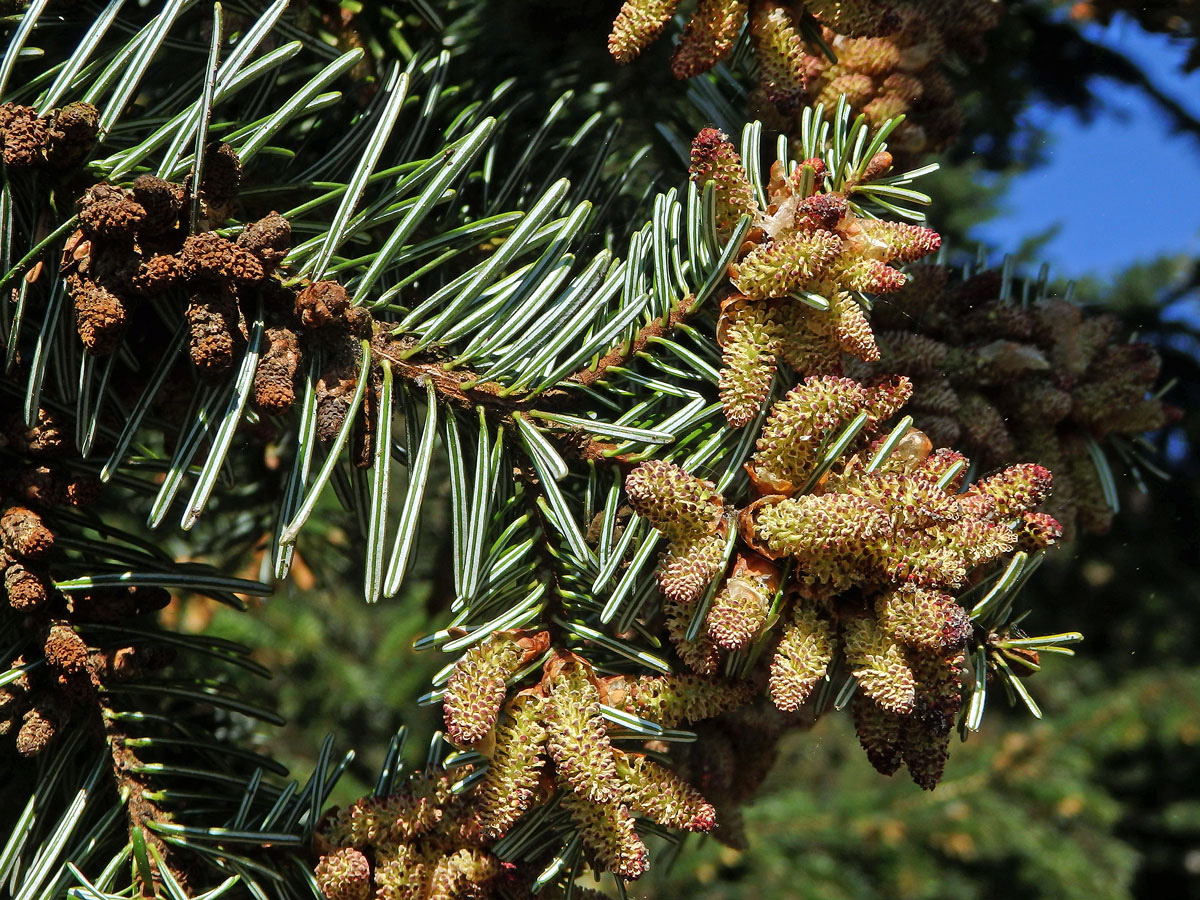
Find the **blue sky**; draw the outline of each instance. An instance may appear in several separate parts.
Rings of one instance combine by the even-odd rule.
[[[971,236],[999,252],[1015,249],[1023,238],[1059,223],[1061,231],[1045,245],[1042,255],[1057,276],[1110,275],[1132,262],[1167,253],[1189,253],[1200,257],[1200,140],[1171,132],[1159,110],[1138,91],[1101,78],[1091,88],[1103,101],[1104,109],[1088,124],[1071,112],[1039,104],[1026,113],[1029,122],[1047,128],[1046,164],[1013,180],[1002,215],[973,229]],[[1200,71],[1184,76],[1179,65],[1185,52],[1167,37],[1146,34],[1130,22],[1116,21],[1109,27],[1090,26],[1088,36],[1124,53],[1142,66],[1154,82],[1200,116]]]

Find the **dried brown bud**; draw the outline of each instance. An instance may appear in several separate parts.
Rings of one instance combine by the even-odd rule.
[[[185,312],[190,331],[189,352],[194,365],[206,378],[219,376],[232,368],[235,342],[244,327],[235,296],[228,289],[194,295]]]
[[[45,152],[47,163],[53,168],[61,170],[73,167],[83,162],[93,149],[98,131],[99,116],[97,108],[86,102],[75,102],[50,113]]]
[[[237,245],[254,254],[260,261],[267,272],[271,272],[281,264],[291,246],[291,229],[288,220],[273,210],[265,217],[246,226],[236,240]]]
[[[280,327],[268,327],[265,332],[267,350],[262,356],[254,376],[254,406],[263,412],[276,415],[283,414],[291,408],[295,400],[295,378],[301,359],[299,339],[291,329]]]
[[[17,414],[11,415],[4,420],[1,440],[7,440],[9,447],[19,453],[42,454],[50,454],[63,448],[66,440],[63,428],[55,414],[39,407],[36,416],[36,421],[32,427],[26,427],[23,417]]]
[[[95,501],[99,494],[101,485],[98,479],[88,476],[72,478],[61,469],[44,466],[26,469],[20,477],[17,484],[19,496],[26,501],[38,506],[67,505],[77,507],[85,506]]]
[[[202,192],[207,203],[223,206],[227,204],[237,196],[241,181],[241,163],[233,148],[228,144],[223,142],[209,146],[205,151]]]
[[[97,282],[74,274],[67,279],[75,310],[77,332],[84,346],[89,353],[96,356],[106,356],[115,351],[125,332],[128,320],[128,311],[126,303],[120,296]]]
[[[34,166],[41,160],[41,152],[46,139],[45,123],[33,108],[11,103],[0,105],[0,144],[2,148],[4,164],[13,169],[28,168]]]
[[[133,288],[146,296],[155,296],[183,281],[184,273],[179,259],[172,255],[161,254],[150,258],[142,263],[132,281]]]
[[[134,234],[146,217],[147,210],[123,189],[101,182],[89,188],[77,203],[80,225],[87,236],[94,238],[107,238],[113,240],[132,240]]]
[[[184,200],[183,190],[181,185],[167,181],[147,173],[140,176],[133,182],[132,189],[135,199],[145,208],[147,215],[139,231],[144,236],[157,236],[170,231],[177,227]]]
[[[0,519],[0,535],[4,548],[16,556],[24,558],[42,558],[50,552],[54,543],[54,536],[36,512],[24,507],[12,506],[5,510]]]
[[[349,341],[340,346],[318,380],[316,386],[317,410],[317,435],[323,441],[333,440],[350,412],[350,405],[354,395],[357,377],[357,363]]]
[[[26,757],[35,756],[46,748],[56,735],[61,724],[61,718],[55,710],[46,705],[40,705],[29,710],[24,714],[23,722],[16,739],[16,747],[19,753]]]
[[[318,281],[307,286],[296,296],[296,313],[300,318],[303,326],[310,329],[324,326],[344,317],[350,306],[350,297],[343,286],[334,281]]]
[[[4,572],[4,588],[10,605],[16,610],[23,612],[34,610],[43,604],[49,595],[48,579],[18,562],[13,562]]]
[[[181,268],[187,278],[229,286],[255,284],[263,279],[264,271],[261,263],[252,253],[215,233],[206,232],[187,237],[180,255]]]
[[[43,648],[47,664],[65,673],[77,673],[85,670],[88,657],[87,645],[71,626],[58,624],[51,627]]]
[[[176,658],[173,648],[136,645],[109,650],[100,654],[97,664],[97,675],[104,680],[125,680],[163,668]]]
[[[886,151],[881,151],[873,156],[868,162],[861,177],[862,181],[867,182],[871,181],[881,176],[893,167],[893,158],[891,154]]]

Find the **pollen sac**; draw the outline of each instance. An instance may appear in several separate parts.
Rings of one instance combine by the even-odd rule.
[[[790,297],[770,302],[782,327],[780,350],[783,360],[795,371],[810,376],[839,376],[844,374],[843,351],[841,345],[839,316],[813,309],[802,301]]]
[[[754,249],[737,267],[733,282],[738,291],[753,299],[761,300],[785,297],[793,292],[821,287],[821,282],[830,272],[843,248],[843,242],[837,234],[823,229],[809,233],[797,232],[781,236]]]
[[[425,895],[435,865],[439,857],[434,853],[422,853],[408,845],[400,845],[393,851],[380,857],[373,875],[373,881],[376,888],[376,896],[393,897],[421,897]]]
[[[73,168],[86,160],[94,146],[98,132],[99,112],[93,105],[85,102],[74,102],[52,112],[48,117],[44,155],[48,166],[52,169],[61,171]]]
[[[753,696],[754,690],[750,683],[688,674],[668,676],[644,676],[629,684],[626,703],[628,710],[668,728],[673,728],[714,717],[744,704]]]
[[[46,141],[46,122],[38,116],[35,108],[6,102],[0,108],[0,145],[5,166],[17,170],[36,167],[41,159],[41,153]]]
[[[880,595],[875,602],[877,618],[884,630],[895,639],[911,649],[934,653],[943,653],[961,646],[972,632],[967,612],[951,596],[934,590],[907,585]]]
[[[715,190],[716,210],[714,223],[721,240],[728,240],[741,217],[748,214],[754,216],[757,212],[757,204],[752,187],[736,150],[725,134],[714,128],[705,128],[692,142],[690,178],[702,191],[708,181],[713,181]]]
[[[160,254],[143,261],[131,282],[132,287],[139,293],[148,297],[154,297],[183,282],[184,274],[179,259],[172,255]]]
[[[802,105],[807,76],[804,58],[804,48],[793,17],[788,7],[760,0],[755,2],[750,20],[750,35],[760,66],[760,88],[766,100],[782,114],[794,114]]]
[[[786,717],[769,705],[759,703],[730,712],[713,721],[697,726],[698,740],[681,749],[680,775],[691,783],[704,785],[704,793],[716,812],[718,826],[710,833],[724,845],[732,847],[745,846],[746,839],[741,812],[743,805],[751,801],[778,760],[778,745],[789,724]]]
[[[812,377],[772,407],[748,468],[760,497],[738,513],[739,534],[744,541],[767,558],[792,557],[801,583],[829,586],[839,591],[861,587],[872,597],[890,587],[941,589],[960,587],[973,569],[996,561],[1016,548],[1018,540],[1052,542],[1056,534],[1052,519],[1027,518],[1048,495],[1050,481],[1046,468],[1030,464],[1016,466],[990,477],[964,493],[958,493],[967,460],[952,451],[931,452],[928,436],[914,431],[884,444],[879,434],[884,421],[899,410],[911,391],[911,382],[899,376],[864,385],[848,378]],[[953,603],[933,602],[937,589],[930,594],[889,596],[896,609],[878,610],[897,639],[910,646],[950,647],[966,627]],[[840,432],[843,456],[816,459]],[[905,603],[916,602],[929,618],[927,626],[919,625]],[[853,417],[857,433],[845,427]]]
[[[359,349],[351,340],[343,340],[336,346],[316,384],[317,414],[317,434],[320,440],[328,442],[336,436],[350,413],[350,408],[356,388]]]
[[[51,626],[44,647],[47,664],[60,671],[70,675],[85,671],[88,659],[88,649],[86,643],[70,625],[56,624]]]
[[[1063,536],[1063,527],[1057,520],[1045,513],[1027,512],[1022,514],[1022,521],[1019,531],[1019,545],[1022,550],[1033,552],[1046,549],[1060,542]]]
[[[903,648],[880,627],[872,617],[856,617],[843,622],[843,650],[852,673],[858,680],[860,690],[886,711],[899,715],[907,715],[913,711],[916,701],[916,680]]]
[[[959,395],[959,410],[958,422],[965,444],[986,448],[987,458],[1011,459],[1016,451],[1013,434],[1002,411],[983,394],[977,391],[961,391]]]
[[[892,533],[891,522],[883,505],[873,499],[849,494],[830,493],[802,495],[763,505],[753,520],[754,537],[775,556],[790,555],[816,571],[820,569],[823,561],[836,562],[845,557],[863,557],[868,544]]]
[[[776,370],[776,361],[783,351],[784,329],[777,319],[773,308],[766,304],[753,304],[742,301],[734,308],[723,312],[724,326],[718,328],[718,339],[722,347],[722,364],[719,387],[723,407],[729,424],[734,427],[742,427],[753,420],[769,393]]]
[[[720,574],[724,567],[725,537],[720,533],[714,532],[671,541],[661,559],[656,575],[659,588],[668,601],[688,606],[701,596],[708,585]]]
[[[857,466],[847,466],[835,481],[838,491],[877,500],[884,505],[895,528],[925,529],[929,527],[959,521],[970,513],[988,515],[995,511],[993,506],[984,506],[977,510],[939,486],[933,473],[923,470],[907,471],[903,464],[897,468],[890,459],[874,472],[861,471]]]
[[[630,810],[663,826],[695,832],[709,832],[716,826],[716,815],[714,809],[695,788],[664,767],[642,756],[622,753],[617,756],[618,772],[627,785],[626,796]]]
[[[224,142],[211,145],[205,150],[202,193],[206,202],[209,206],[225,207],[236,197],[240,187],[242,170],[240,160],[231,146]]]
[[[717,674],[722,658],[722,652],[705,633],[700,632],[691,639],[687,638],[694,617],[697,613],[698,602],[680,603],[667,596],[663,602],[663,612],[668,636],[677,654],[687,667],[698,674],[711,675]]]
[[[716,188],[716,208],[711,224],[723,238],[731,233],[740,216],[750,215],[753,225],[728,272],[735,292],[724,299],[716,336],[723,350],[720,389],[727,418],[736,428],[752,420],[768,393],[780,357],[805,377],[838,376],[843,372],[843,356],[874,363],[881,355],[860,294],[888,294],[900,290],[908,277],[892,265],[912,261],[938,250],[941,236],[926,227],[866,218],[855,213],[845,194],[820,191],[826,176],[824,163],[811,159],[791,170],[780,160],[772,165],[766,190],[767,206],[760,210],[735,150],[722,133],[707,128],[692,143],[692,178],[699,186],[711,180]],[[764,9],[771,20],[788,14],[782,9],[763,2],[752,16],[755,22]]]
[[[502,862],[488,851],[470,847],[463,847],[439,860],[430,879],[430,896],[469,897],[490,891],[489,885],[503,872]]]
[[[900,26],[900,18],[893,8],[895,4],[882,0],[805,0],[805,8],[824,25],[840,34],[850,36],[890,34]]]
[[[839,291],[831,301],[829,313],[829,329],[839,349],[850,356],[869,362],[879,359],[879,352],[875,342],[875,338],[862,307],[849,291]]]
[[[319,281],[309,285],[296,296],[296,312],[305,328],[319,328],[343,319],[352,304],[349,295],[343,286],[334,281]]]
[[[100,183],[89,188],[77,203],[80,226],[89,237],[121,242],[132,241],[135,233],[147,216],[147,210],[133,198],[132,194],[121,188],[104,183]]]
[[[838,287],[845,290],[866,292],[876,294],[885,294],[899,291],[906,282],[907,276],[878,259],[862,256],[841,259],[837,272],[838,278]]]
[[[1085,439],[1073,434],[1058,440],[1060,457],[1054,471],[1062,473],[1058,481],[1067,483],[1065,491],[1074,504],[1073,508],[1061,509],[1055,504],[1049,503],[1045,507],[1062,521],[1073,515],[1073,527],[1097,534],[1108,533],[1115,512],[1108,500],[1104,485]],[[1069,530],[1064,536],[1074,534]],[[1047,436],[1046,443],[1052,442]]]
[[[730,54],[747,14],[748,6],[747,0],[699,0],[696,10],[689,22],[671,58],[671,71],[676,78],[685,79],[707,71]]]
[[[16,739],[16,749],[24,757],[36,756],[47,748],[60,732],[63,718],[54,707],[47,705],[39,705],[25,712]]]
[[[371,894],[371,876],[370,865],[365,855],[357,849],[347,847],[335,851],[330,855],[322,856],[316,867],[315,874],[318,887],[329,900],[366,900]]]
[[[1032,509],[1047,499],[1051,491],[1051,472],[1044,467],[1034,464],[1017,465],[975,483],[970,490],[983,495],[994,501],[999,516],[1013,516]]]
[[[467,746],[478,743],[492,731],[507,690],[505,680],[519,669],[520,651],[514,642],[506,638],[493,638],[471,647],[456,664],[447,687],[444,705],[447,736],[457,744]]]
[[[939,481],[945,480],[944,488],[949,492],[957,494],[961,489],[964,482],[969,462],[966,457],[956,451],[942,448],[929,453],[926,449],[919,462],[922,470]]]
[[[706,621],[709,635],[716,644],[726,650],[741,650],[753,641],[766,623],[771,604],[779,587],[779,572],[769,560],[753,555],[739,555],[735,563],[733,573],[718,590],[709,609]]]
[[[784,629],[771,666],[769,687],[772,700],[782,712],[796,712],[825,674],[833,658],[836,645],[836,637],[833,627],[819,612],[815,604],[808,602],[798,602],[793,609],[790,621]]]
[[[238,236],[235,242],[237,246],[252,253],[260,262],[267,273],[272,272],[282,264],[291,245],[291,227],[287,219],[273,210],[265,217],[249,224],[245,228]]]
[[[66,434],[63,423],[57,415],[43,408],[37,409],[33,426],[26,427],[23,417],[15,414],[10,415],[0,423],[0,440],[7,441],[8,447],[16,452],[37,455],[49,455],[65,449]]]
[[[468,649],[456,664],[447,686],[444,704],[446,731],[451,740],[462,746],[476,745],[492,732],[507,690],[506,681],[531,659],[545,650],[548,645],[548,635],[545,631],[528,638],[517,632],[497,632],[482,642]]]
[[[195,368],[206,378],[214,379],[229,371],[233,365],[236,346],[245,338],[245,323],[235,295],[226,289],[198,293],[193,296],[185,311],[185,318],[189,327],[189,354]]]
[[[147,173],[141,175],[133,182],[132,191],[134,198],[146,211],[146,216],[139,228],[139,237],[159,237],[176,229],[179,225],[184,202],[184,194],[182,186]],[[169,256],[159,256],[152,259],[174,259]]]
[[[314,873],[319,885],[329,897],[492,897],[493,882],[501,873],[500,861],[481,842],[475,810],[469,798],[451,791],[449,778],[416,773],[393,796],[360,798],[351,808],[327,814],[313,839],[321,858]]]
[[[951,83],[940,66],[950,46],[958,57],[977,62],[984,54],[984,34],[999,23],[1002,6],[990,0],[966,0],[960,3],[895,3],[888,0],[814,0],[790,5],[776,0],[698,0],[671,61],[672,73],[680,79],[700,74],[727,56],[746,19],[759,73],[759,83],[750,96],[751,102],[776,130],[799,135],[803,107],[821,104],[828,115],[843,93],[876,129],[895,116],[907,117],[890,135],[891,154],[899,154],[906,168],[922,154],[943,150],[957,135],[962,118]],[[620,63],[630,62],[658,38],[679,5],[677,0],[626,0],[607,40],[610,54]],[[836,63],[812,42],[802,40],[798,17],[819,28],[822,42],[836,50]],[[874,179],[891,164],[870,163],[863,175]]]
[[[911,262],[919,260],[937,251],[941,244],[940,236],[934,231],[924,226],[887,220],[848,216],[839,227],[839,231],[847,242],[864,257],[887,262]]]
[[[476,793],[482,832],[489,839],[501,838],[531,805],[540,792],[541,777],[545,764],[545,746],[546,731],[542,721],[543,714],[542,701],[535,697],[519,697],[510,705],[506,719],[498,727],[495,745],[487,770]]]
[[[4,569],[3,578],[4,593],[11,607],[18,612],[29,612],[37,609],[43,605],[52,594],[48,576],[20,562],[13,561]]]
[[[608,41],[609,52],[619,64],[631,62],[648,46],[655,41],[674,12],[680,0],[625,0],[613,25]]]
[[[706,619],[709,636],[721,648],[732,651],[745,648],[750,644],[767,620],[771,597],[755,580],[740,576],[735,576],[728,579],[716,594]]]
[[[901,406],[907,397],[906,382],[890,383],[869,387],[848,378],[833,376],[814,376],[808,378],[773,406],[756,445],[756,451],[748,466],[763,493],[789,494],[801,488],[815,467],[821,442],[835,429],[847,425],[858,413],[866,411],[875,420],[885,418]]]
[[[965,663],[964,658],[959,652],[947,655],[921,654],[913,658],[913,668],[917,678],[918,690],[916,707],[912,715],[904,720],[901,743],[903,759],[915,783],[927,790],[933,790],[941,779],[949,754],[948,750],[954,722],[963,702]]]
[[[54,535],[44,523],[40,515],[31,509],[19,506],[9,506],[0,517],[0,537],[4,550],[21,559],[40,559],[47,556],[54,546]]]
[[[568,659],[555,676],[546,704],[547,746],[558,777],[580,798],[594,804],[609,804],[620,799],[622,794],[606,726],[600,710],[600,694],[583,663]]]
[[[944,149],[958,133],[962,116],[953,90],[941,66],[949,46],[962,58],[976,61],[983,57],[983,35],[999,22],[1001,6],[988,0],[971,0],[961,3],[896,4],[884,2],[841,2],[837,0],[804,3],[822,26],[822,38],[837,51],[837,62],[832,62],[813,46],[802,60],[808,77],[804,103],[823,102],[829,110],[841,92],[848,95],[856,110],[861,110],[872,127],[879,127],[889,118],[903,115],[907,118],[889,135],[889,150],[907,167],[922,155]]]
[[[251,252],[212,232],[205,232],[187,237],[180,255],[180,264],[183,275],[189,280],[232,287],[258,284],[264,276],[263,266]]]
[[[674,464],[659,460],[650,460],[636,467],[626,480],[626,489],[631,505],[657,528],[670,538],[682,538],[714,531],[723,514],[723,500],[712,484],[687,473]]]
[[[100,588],[85,592],[73,592],[66,596],[67,610],[74,621],[111,623],[154,612],[167,606],[172,598],[165,589],[135,586],[127,588]]]
[[[116,350],[128,326],[129,310],[127,302],[120,296],[97,282],[72,274],[68,279],[68,289],[74,305],[77,332],[87,352],[94,356],[108,356]]]
[[[664,461],[652,460],[639,465],[626,479],[626,492],[634,509],[669,538],[668,546],[661,560],[657,575],[659,587],[668,599],[677,604],[687,605],[699,597],[724,566],[725,537],[723,500],[711,483],[688,474],[674,464]]]
[[[413,841],[429,834],[441,825],[446,813],[443,795],[445,787],[443,783],[424,776],[413,776],[395,793],[386,797],[363,797],[347,809],[339,810],[324,828],[323,838],[328,844],[350,846],[361,849],[372,845],[387,846]]]
[[[571,815],[586,848],[600,868],[628,880],[640,878],[649,868],[649,852],[634,828],[634,819],[626,805],[614,803],[593,803],[573,794],[566,794],[560,803]]]

